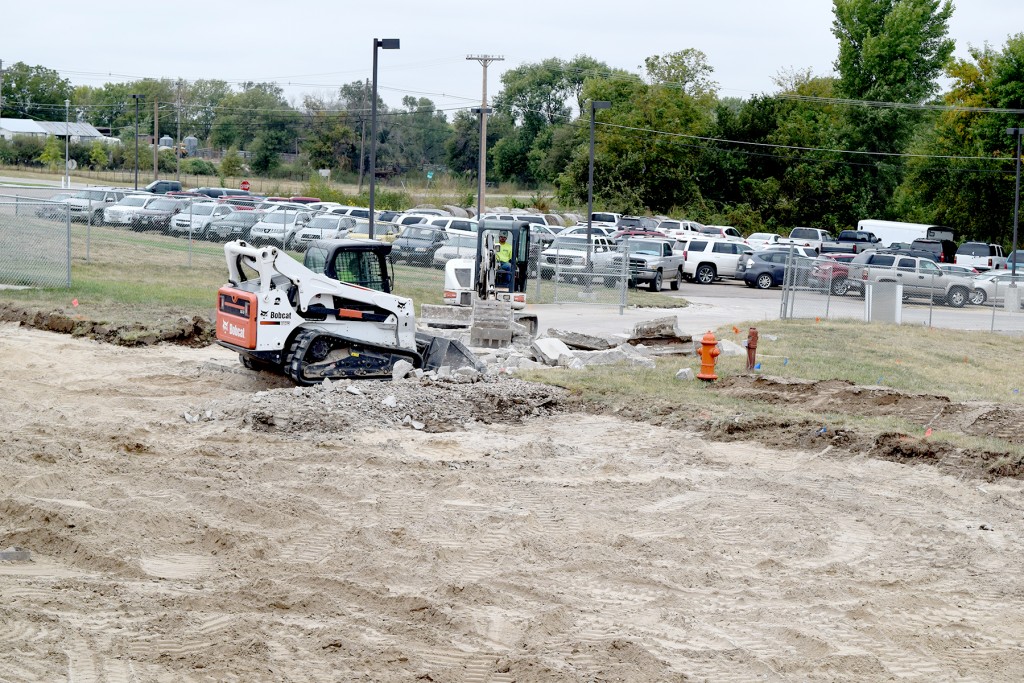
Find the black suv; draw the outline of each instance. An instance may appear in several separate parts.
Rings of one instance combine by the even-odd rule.
[[[144,190],[156,194],[165,194],[168,192],[180,192],[182,189],[182,185],[180,181],[160,180],[156,180],[145,186]]]
[[[933,260],[940,263],[954,263],[957,247],[956,243],[949,240],[921,239],[914,239],[911,243],[910,248],[916,250],[923,250],[932,252],[935,256]]]

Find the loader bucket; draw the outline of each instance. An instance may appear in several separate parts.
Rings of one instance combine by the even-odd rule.
[[[416,333],[417,346],[423,359],[423,370],[437,370],[443,366],[447,366],[454,370],[463,367],[471,367],[482,372],[485,368],[472,351],[459,341],[442,337],[429,335],[424,333]]]

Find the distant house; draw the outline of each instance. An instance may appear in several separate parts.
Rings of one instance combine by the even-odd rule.
[[[27,119],[0,118],[0,137],[10,140],[17,135],[64,138],[70,136],[71,141],[89,141],[97,139],[105,140],[105,136],[90,124],[81,122],[70,122],[38,121]]]

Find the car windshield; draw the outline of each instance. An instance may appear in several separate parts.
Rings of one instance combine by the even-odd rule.
[[[313,219],[307,223],[307,228],[324,229],[335,229],[339,227],[340,219],[336,217],[320,216]]]
[[[464,235],[457,236],[453,239],[449,239],[449,246],[453,246],[461,249],[470,248],[475,248],[477,243],[477,238]]]
[[[551,248],[556,249],[581,250],[585,250],[587,245],[588,240],[584,237],[574,237],[557,237],[552,243]]]
[[[104,191],[86,190],[74,194],[74,198],[78,199],[99,200],[104,200]]]
[[[144,196],[131,196],[123,199],[117,204],[121,206],[138,207],[142,207],[149,198]]]
[[[203,216],[212,214],[213,210],[218,205],[211,203],[199,203],[191,206],[190,211],[193,215]]]
[[[647,240],[631,240],[629,244],[630,253],[652,255],[662,255],[662,243],[660,242]]]
[[[421,227],[408,227],[400,234],[403,238],[420,240],[433,239],[438,233],[443,232],[435,228]]]
[[[544,220],[542,216],[520,215],[517,219],[535,224],[544,224]]]
[[[605,213],[592,213],[592,221],[609,222],[615,222],[615,216],[611,214]]]
[[[263,216],[262,222],[267,223],[272,223],[285,225],[290,224],[295,222],[299,214],[293,211],[276,211]]]
[[[178,203],[174,200],[164,199],[157,199],[146,205],[146,209],[151,209],[167,211],[171,211],[178,207]]]
[[[259,221],[261,215],[255,212],[235,212],[216,219],[217,223],[232,225],[238,225],[250,227]]]

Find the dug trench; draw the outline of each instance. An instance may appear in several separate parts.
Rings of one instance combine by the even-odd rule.
[[[1024,457],[1007,451],[964,448],[925,435],[930,427],[977,437],[988,437],[1012,444],[1024,443],[1019,425],[1024,424],[1024,407],[983,402],[955,403],[945,396],[907,393],[883,386],[861,386],[839,379],[816,381],[758,375],[738,375],[720,379],[712,385],[714,391],[751,403],[789,406],[791,415],[783,418],[738,414],[721,415],[711,412],[705,406],[649,403],[641,407],[629,404],[596,405],[567,396],[546,400],[536,395],[514,399],[527,406],[539,401],[566,412],[613,413],[639,422],[694,431],[716,441],[752,441],[779,449],[826,450],[840,457],[862,455],[904,463],[933,465],[943,471],[976,478],[1024,477]],[[214,342],[213,324],[201,317],[181,318],[154,326],[136,324],[117,326],[59,312],[48,312],[3,302],[0,306],[0,321],[14,322],[27,327],[131,347],[168,343],[199,348]],[[898,418],[921,428],[915,433],[831,426],[825,416],[838,411],[847,416]],[[502,420],[499,410],[483,410],[492,403],[477,404],[483,414],[471,416],[482,421]],[[254,430],[273,428],[273,416],[267,426],[256,413],[245,418]],[[443,431],[443,420],[434,420],[428,430]],[[517,419],[525,415],[518,408],[510,414]]]

